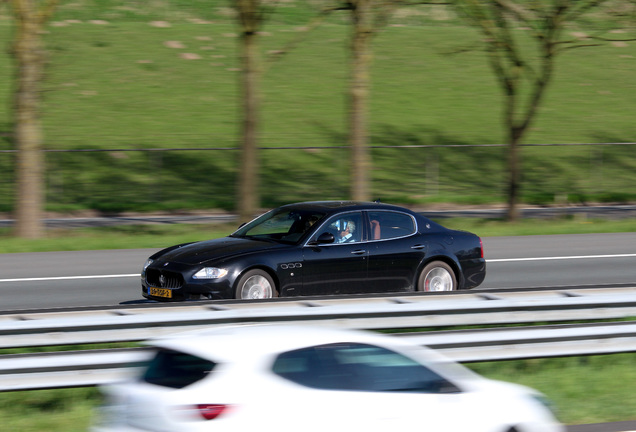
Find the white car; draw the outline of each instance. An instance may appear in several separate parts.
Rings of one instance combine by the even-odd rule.
[[[154,352],[152,359],[136,379],[102,388],[106,400],[98,413],[93,432],[132,431],[266,431],[287,432],[385,431],[556,432],[565,430],[556,419],[540,393],[526,387],[487,379],[429,349],[405,342],[400,338],[372,333],[321,327],[291,326],[274,324],[224,327],[169,336],[148,342]]]

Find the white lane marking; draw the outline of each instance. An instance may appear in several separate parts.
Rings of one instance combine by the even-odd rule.
[[[636,257],[636,254],[615,254],[613,255],[600,255],[578,256],[548,257],[520,258],[496,259],[486,259],[487,263],[510,262],[537,261],[560,260],[589,259],[617,258]],[[20,282],[43,281],[66,280],[93,279],[116,278],[140,277],[140,274],[135,274],[103,275],[71,276],[57,277],[22,278],[6,279],[0,279],[0,283],[5,282]]]
[[[618,258],[636,257],[636,254],[616,254],[612,255],[600,255],[578,256],[549,257],[522,258],[496,259],[486,259],[487,263],[498,262],[510,262],[533,261],[560,260],[590,259]]]
[[[140,277],[139,273],[134,274],[107,275],[98,275],[76,276],[52,277],[25,278],[4,279],[0,279],[0,283],[3,282],[19,282],[42,281],[67,280],[92,279],[117,278],[136,277]]]

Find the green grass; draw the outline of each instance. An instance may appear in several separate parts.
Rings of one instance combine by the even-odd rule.
[[[468,364],[470,368],[485,376],[496,379],[524,384],[542,391],[555,405],[559,419],[566,424],[584,424],[636,420],[636,399],[631,384],[636,379],[635,354],[630,353],[604,356],[599,356],[495,362]]]
[[[176,225],[123,226],[108,228],[54,229],[48,230],[44,238],[33,240],[18,239],[13,237],[9,229],[0,230],[0,253],[40,252],[55,251],[153,248],[163,248],[176,244],[225,236],[236,230],[237,226],[222,224],[200,225]]]
[[[593,219],[588,219],[582,216],[568,217],[549,219],[523,219],[517,222],[508,222],[494,219],[460,218],[437,221],[448,227],[475,232],[482,237],[503,236],[540,235],[567,234],[609,233],[624,232],[636,232],[636,220],[632,219],[615,220]]]
[[[62,212],[88,208],[108,212],[235,207],[235,182],[238,172],[238,151],[218,150],[236,146],[240,120],[239,111],[236,25],[222,13],[225,3],[215,3],[208,10],[202,2],[166,2],[145,12],[114,0],[99,8],[92,2],[74,2],[61,8],[46,36],[50,59],[45,86],[43,118],[47,150],[110,149],[114,151],[47,154],[47,207]],[[505,193],[504,148],[478,148],[465,146],[505,142],[501,122],[501,95],[482,52],[448,53],[476,41],[476,32],[454,19],[436,21],[426,16],[399,16],[375,38],[369,125],[372,145],[387,148],[373,148],[372,195],[392,203],[458,202],[467,203],[503,202]],[[273,62],[269,54],[299,37],[298,28],[310,11],[297,7],[284,7],[265,26],[260,46],[268,68],[262,82],[261,146],[269,148],[263,151],[260,190],[264,207],[305,199],[342,199],[348,197],[348,152],[334,147],[347,144],[346,91],[349,74],[348,29],[341,13],[308,35],[289,53]],[[632,79],[636,58],[636,43],[625,47],[607,46],[569,51],[558,60],[555,78],[526,144],[624,142],[635,142],[632,114],[636,82]],[[525,171],[522,198],[527,203],[551,203],[565,195],[570,202],[624,202],[636,199],[632,186],[636,164],[630,147],[622,146],[578,147],[534,147],[523,149]],[[0,153],[0,211],[10,211],[12,192],[12,154]],[[0,83],[0,132],[10,131],[10,79]],[[11,76],[13,70],[6,49],[0,49],[0,76]],[[127,149],[217,149],[204,151],[132,152]],[[0,41],[10,41],[9,21],[0,19]],[[438,148],[395,148],[400,145],[442,145]],[[155,20],[168,20],[171,27],[153,27]],[[0,139],[0,150],[10,148],[9,141]],[[199,57],[191,61],[183,57],[188,53]]]
[[[48,229],[44,238],[32,240],[15,238],[9,228],[0,229],[0,253],[14,253],[113,249],[162,248],[176,244],[226,236],[238,227],[234,224],[156,224],[150,225],[121,226],[97,228]],[[636,231],[636,220],[628,219],[612,221],[608,220],[564,217],[552,219],[525,219],[512,223],[496,219],[463,218],[437,219],[441,224],[450,228],[471,231],[482,237],[532,235],[572,234],[630,232]]]
[[[0,416],[3,426],[3,430],[25,432],[86,432],[93,418],[93,410],[98,404],[101,399],[96,388],[79,388],[77,389],[63,389],[0,393]]]

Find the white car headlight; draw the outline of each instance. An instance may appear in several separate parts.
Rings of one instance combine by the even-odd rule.
[[[145,271],[149,265],[150,265],[154,262],[153,261],[152,259],[148,259],[144,265],[143,267],[143,271]]]
[[[217,279],[222,277],[226,275],[228,271],[225,269],[216,268],[212,267],[207,267],[198,271],[193,277],[195,279]]]

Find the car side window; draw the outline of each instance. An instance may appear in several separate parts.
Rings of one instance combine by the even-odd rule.
[[[362,222],[362,214],[359,212],[351,212],[333,217],[324,224],[316,234],[316,238],[325,232],[333,234],[335,239],[334,244],[343,243],[354,243],[362,241],[362,235],[363,231]]]
[[[415,221],[411,215],[404,213],[389,211],[370,211],[368,214],[370,222],[370,239],[375,240],[383,240],[407,236],[413,234],[416,230]]]
[[[351,343],[337,343],[301,349],[280,354],[274,362],[273,373],[301,385],[318,389],[352,391],[429,393],[448,393],[460,391],[456,386],[425,366],[399,353],[374,345]]]

